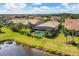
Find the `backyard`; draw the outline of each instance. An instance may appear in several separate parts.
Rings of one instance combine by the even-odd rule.
[[[23,44],[24,45],[25,45],[36,48],[46,51],[51,52],[49,53],[53,53],[59,55],[72,55],[76,56],[79,55],[79,37],[75,37],[75,41],[77,45],[75,46],[70,44],[66,45],[65,42],[66,42],[66,38],[63,33],[61,33],[55,38],[48,38],[44,37],[40,39],[36,39],[35,37],[27,36],[28,35],[23,35],[19,33],[11,31],[9,28],[3,27],[1,29],[3,33],[0,34],[0,40],[15,40],[15,41]],[[70,36],[68,36],[68,42],[72,41],[72,37]]]

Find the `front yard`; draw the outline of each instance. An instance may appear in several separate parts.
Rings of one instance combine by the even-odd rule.
[[[66,39],[63,33],[60,33],[57,37],[53,39],[54,38],[51,39],[43,37],[42,39],[37,39],[33,37],[27,36],[14,32],[9,29],[5,27],[1,28],[1,30],[5,33],[1,33],[0,36],[0,40],[10,40],[8,39],[13,40],[14,40],[20,43],[23,43],[25,45],[37,48],[47,51],[52,52],[50,53],[54,53],[60,55],[75,55],[73,56],[77,55],[76,56],[78,55],[79,57],[79,47],[78,46],[74,46],[70,44],[68,45],[65,44]],[[75,37],[75,40],[78,45],[79,43],[79,37]],[[72,41],[72,37],[70,36],[68,36],[68,41]]]

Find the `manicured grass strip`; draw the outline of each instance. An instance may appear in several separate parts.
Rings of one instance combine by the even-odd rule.
[[[65,38],[62,32],[61,34],[60,32],[59,36],[54,39],[45,38],[39,39],[35,39],[37,38],[27,36],[14,32],[13,33],[10,29],[3,27],[2,30],[4,33],[0,34],[0,40],[10,40],[8,39],[14,40],[20,43],[24,43],[22,44],[34,47],[47,51],[49,51],[49,52],[61,55],[77,55],[75,56],[79,55],[79,49],[77,47],[70,45],[66,45],[65,42]],[[74,40],[78,43],[79,42],[79,38],[78,37],[74,37],[77,38]],[[70,36],[68,36],[68,40],[71,41],[72,39],[72,37]]]

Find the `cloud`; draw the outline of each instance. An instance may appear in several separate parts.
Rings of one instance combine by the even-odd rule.
[[[7,9],[22,9],[26,7],[27,5],[28,4],[22,3],[18,4],[20,3],[7,3],[3,6]]]
[[[5,14],[22,14],[26,11],[23,9],[27,7],[27,4],[23,3],[6,3],[3,5],[3,9],[0,10],[1,15],[2,13]]]
[[[68,6],[68,3],[63,3],[60,5],[67,6]]]
[[[0,14],[47,14],[51,13],[49,14],[56,13],[79,13],[79,4],[71,4],[71,5],[67,3],[62,3],[61,5],[57,6],[51,6],[53,7],[46,6],[40,3],[36,3],[30,4],[30,7],[28,4],[24,3],[6,3],[5,5],[4,3],[4,8],[2,9],[0,9]],[[31,6],[33,5],[41,5],[39,6]],[[52,3],[52,5],[53,5],[53,4]],[[29,8],[29,9],[28,10],[28,8]]]
[[[43,10],[47,10],[52,9],[46,6],[42,6],[39,8]]]
[[[33,3],[33,5],[42,5],[42,3]]]
[[[52,9],[46,6],[41,6],[39,7],[33,7],[34,10],[43,11],[47,10],[51,10]]]
[[[79,10],[79,4],[74,4],[76,5],[72,5],[71,8],[77,10],[75,9]]]
[[[30,12],[32,13],[43,14],[44,13],[45,14],[52,13],[52,9],[46,6],[42,6],[38,7],[33,7],[32,10],[29,10],[34,12]]]
[[[39,10],[42,10],[38,7],[34,7],[33,10],[41,11]]]
[[[64,3],[60,4],[62,5],[64,9],[69,9],[70,7],[68,3]]]

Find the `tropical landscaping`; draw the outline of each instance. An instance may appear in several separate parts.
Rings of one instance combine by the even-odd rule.
[[[42,33],[41,29],[39,32],[39,30],[37,31],[32,28],[33,27],[32,24],[29,24],[29,26],[25,25],[24,25],[21,23],[11,23],[13,22],[9,23],[3,23],[5,22],[0,23],[1,24],[0,29],[0,38],[1,42],[3,40],[13,40],[24,45],[25,46],[33,47],[34,48],[43,50],[57,55],[71,55],[75,56],[79,55],[79,37],[78,36],[74,36],[72,35],[74,31],[72,30],[73,31],[67,30],[65,29],[63,25],[64,21],[57,21],[60,22],[60,25],[56,30],[54,29],[50,31],[51,30],[44,30]],[[52,32],[54,35],[51,35]],[[79,33],[75,31],[77,34]],[[48,29],[47,26],[46,28]],[[47,22],[46,20],[45,22]]]

